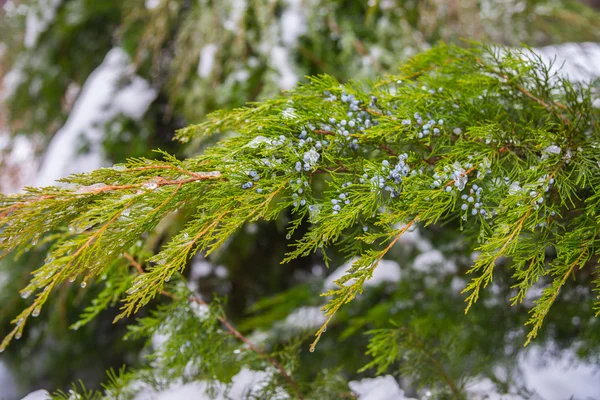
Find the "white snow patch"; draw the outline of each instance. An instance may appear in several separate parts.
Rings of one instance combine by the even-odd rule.
[[[544,150],[543,148],[543,152],[553,154],[559,154],[561,153],[561,149],[559,146],[555,145],[549,145],[551,146],[547,146]]]
[[[246,0],[230,0],[229,2],[230,12],[227,18],[224,22],[224,28],[230,31],[236,32],[247,8],[247,4]]]
[[[180,385],[174,385],[170,388],[165,391],[159,393],[153,398],[157,400],[171,400],[196,399],[201,400],[206,399],[208,400],[210,398],[206,395],[207,389],[207,382],[192,382]]]
[[[466,287],[467,283],[465,280],[459,277],[456,276],[452,278],[451,283],[451,290],[456,294],[458,294]]]
[[[383,282],[398,282],[401,278],[401,272],[399,264],[395,261],[382,259],[375,269],[372,278],[365,282],[365,287],[371,286],[375,286]],[[337,287],[334,282],[344,276],[351,267],[352,265],[357,259],[353,259],[339,267],[334,271],[325,279],[324,288],[326,289],[333,289]],[[347,283],[351,284],[352,280]]]
[[[272,140],[268,138],[260,135],[255,137],[249,142],[245,145],[243,147],[257,148],[262,145],[265,144],[271,144]]]
[[[600,399],[600,366],[589,364],[578,358],[572,349],[557,351],[553,350],[554,346],[550,344],[544,348],[534,345],[519,354],[516,361],[518,365],[518,381],[529,391],[534,392],[532,400],[570,399]],[[524,398],[516,393],[499,393],[495,384],[489,378],[481,377],[469,383],[466,387],[468,398],[486,400],[516,400]],[[506,372],[495,368],[500,379],[506,378]]]
[[[2,361],[0,361],[0,396],[3,396],[8,399],[11,398],[16,398],[16,388],[14,380],[12,375],[10,371]]]
[[[288,47],[296,47],[299,37],[306,33],[306,16],[303,11],[302,0],[288,0],[287,6],[282,13],[280,20],[281,39],[284,45]]]
[[[305,164],[312,168],[317,164],[320,157],[320,154],[313,148],[312,147],[309,151],[304,153],[303,158]]]
[[[451,273],[456,273],[456,267],[455,263],[445,258],[442,253],[438,250],[434,249],[420,254],[413,260],[413,268],[418,271],[423,272],[433,272],[434,268],[441,267],[441,269],[436,270],[440,272]]]
[[[499,393],[497,388],[493,381],[488,378],[482,378],[474,380],[467,385],[466,390],[470,399],[477,400],[521,400],[524,398],[522,396],[514,394],[503,394]],[[535,398],[533,399],[540,400]]]
[[[588,364],[579,360],[573,350],[563,350],[556,358],[554,353],[548,355],[545,350],[538,346],[533,346],[527,351],[522,353],[519,357],[519,365],[523,374],[524,382],[528,388],[534,390],[541,399],[565,399],[573,397],[583,399],[600,399],[600,366]]]
[[[213,43],[205,45],[201,50],[197,70],[198,75],[202,78],[206,78],[209,77],[213,69],[215,58],[216,53],[218,49],[217,45]]]
[[[225,86],[229,86],[233,85],[237,83],[242,83],[246,82],[249,78],[250,77],[250,73],[248,70],[244,69],[239,69],[234,71],[230,74],[227,77],[224,84]]]
[[[5,100],[11,97],[15,92],[19,85],[23,82],[24,78],[24,74],[21,69],[18,61],[15,66],[9,71],[5,74],[2,80],[2,93],[0,96],[0,100]]]
[[[146,0],[145,3],[145,8],[151,10],[156,8],[161,4],[161,0]]]
[[[319,307],[300,307],[287,316],[284,322],[285,327],[301,330],[308,330],[320,327],[321,325],[325,323],[326,319]]]
[[[7,132],[0,132],[0,157],[2,157],[2,168],[0,171],[0,192],[7,193],[14,193],[20,191],[24,186],[29,184],[35,180],[35,176],[37,172],[37,163],[35,151],[35,138],[25,135],[17,135],[11,139]]]
[[[118,116],[123,115],[135,119],[140,119],[144,114],[156,96],[156,91],[150,87],[148,82],[137,76],[130,76],[130,70],[129,57],[122,48],[113,48],[106,56],[103,62],[90,76],[84,85],[81,93],[66,123],[56,134],[49,145],[36,182],[36,186],[46,186],[54,184],[56,180],[73,173],[87,172],[100,167],[106,164],[102,149],[102,139],[104,131],[104,124]],[[79,145],[83,139],[90,145],[90,152],[83,154],[79,154]],[[130,78],[129,84],[121,86],[123,78]]]
[[[289,50],[287,48],[280,46],[274,46],[271,50],[271,65],[277,72],[279,76],[278,83],[279,87],[284,90],[289,90],[293,88],[298,81],[298,77],[291,64],[291,58]]]
[[[194,302],[190,302],[189,307],[199,320],[203,321],[204,320],[210,315],[210,307],[206,304],[201,304]]]
[[[35,5],[37,6],[29,7],[26,17],[26,24],[25,29],[24,44],[26,48],[31,48],[35,46],[41,34],[45,31],[55,18],[57,10],[61,3],[61,0],[46,0]]]
[[[390,375],[386,375],[374,378],[367,378],[357,381],[350,381],[348,384],[351,390],[358,396],[358,400],[416,400],[412,398],[406,397],[403,390],[399,386],[395,379]]]
[[[205,277],[211,274],[213,270],[214,266],[213,264],[201,258],[200,259],[194,258],[191,264],[191,270],[190,275],[191,273],[190,279],[196,279]]]
[[[230,385],[217,382],[199,381],[187,383],[176,382],[172,383],[169,388],[158,392],[148,386],[143,388],[134,398],[134,400],[230,400],[244,400],[250,398],[255,398],[259,395],[261,390],[265,388],[275,373],[271,368],[264,371],[258,371],[242,368],[239,373],[234,376]],[[290,398],[283,390],[279,390],[271,398],[274,400],[285,400]],[[209,397],[209,387],[214,390],[213,395]]]
[[[408,230],[402,235],[398,241],[402,245],[415,247],[421,252],[426,252],[432,250],[433,248],[432,244],[426,239],[422,237],[417,226]],[[397,229],[401,229],[401,226],[398,226]]]
[[[551,70],[552,74],[556,72],[574,82],[580,82],[589,81],[600,76],[600,44],[589,42],[584,43],[566,43],[558,45],[553,45],[540,48],[533,48],[532,51],[540,56],[544,62],[548,65],[553,62]]]
[[[260,391],[265,388],[276,372],[272,369],[268,369],[265,371],[256,371],[245,368],[242,368],[238,374],[236,374],[232,380],[232,385],[227,394],[227,399],[239,400],[256,397]],[[282,400],[287,399],[290,397],[282,390],[274,394],[271,398],[274,400]]]
[[[51,400],[51,397],[48,391],[44,390],[38,390],[33,392],[32,392],[27,395],[20,400]]]
[[[229,273],[226,267],[225,267],[221,265],[219,266],[217,266],[214,270],[215,276],[221,279],[224,279],[228,277]]]
[[[520,186],[520,182],[516,181],[518,182],[512,182],[509,188],[509,194],[513,195],[517,194],[522,191],[522,187]]]

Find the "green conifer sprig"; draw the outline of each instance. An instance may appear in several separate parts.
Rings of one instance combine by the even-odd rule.
[[[460,399],[465,398],[464,387],[464,382],[450,375],[445,366],[453,356],[451,350],[445,350],[452,346],[448,343],[444,343],[445,346],[436,346],[430,343],[426,343],[407,327],[397,327],[391,328],[374,330],[367,332],[371,337],[368,347],[367,353],[373,357],[372,361],[363,367],[361,372],[372,368],[377,368],[377,373],[382,374],[393,364],[402,358],[408,361],[402,369],[403,375],[408,376],[421,375],[417,381],[423,384],[434,383],[436,378],[442,381],[454,398]]]
[[[210,255],[247,221],[273,220],[289,212],[288,239],[292,239],[303,222],[312,226],[302,237],[293,240],[285,262],[318,251],[327,259],[327,247],[341,246],[349,257],[359,257],[347,274],[336,282],[338,287],[323,294],[331,298],[323,309],[327,318],[311,346],[312,350],[337,311],[359,294],[382,258],[412,225],[451,224],[469,233],[480,255],[469,272],[475,276],[466,289],[467,311],[478,298],[481,289],[490,283],[499,259],[512,259],[516,291],[512,302],[521,302],[531,287],[550,275],[553,281],[533,307],[529,340],[535,337],[543,320],[567,278],[596,258],[599,154],[599,110],[593,107],[593,85],[572,85],[527,50],[519,51],[475,45],[467,49],[440,45],[408,62],[398,74],[367,87],[356,82],[341,84],[330,76],[318,76],[280,98],[210,115],[206,121],[178,132],[181,141],[222,132],[234,132],[201,155],[180,161],[164,153],[163,161],[135,159],[125,164],[63,179],[64,187],[30,188],[23,194],[2,197],[0,232],[2,254],[30,249],[38,239],[53,238],[53,249],[22,294],[37,293],[33,303],[14,319],[15,329],[4,338],[2,348],[21,333],[29,316],[38,314],[51,291],[63,282],[83,277],[82,283],[108,271],[112,263],[169,213],[181,208],[195,212],[185,228],[148,261],[147,272],[136,277],[122,299],[120,318],[133,314],[160,293],[171,277],[184,269],[190,258],[199,251]],[[109,293],[104,293],[98,304],[108,305]],[[576,239],[584,237],[584,249]],[[547,257],[548,248],[556,255]]]

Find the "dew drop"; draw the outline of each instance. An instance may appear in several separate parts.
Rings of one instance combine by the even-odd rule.
[[[149,182],[142,185],[142,188],[146,190],[151,191],[157,188],[158,188],[158,184],[154,182]]]
[[[19,333],[16,333],[14,337],[15,337],[16,340],[19,340],[22,336],[21,332],[17,332]]]
[[[41,311],[41,307],[38,307],[33,310],[32,315],[34,317],[38,317],[40,315]]]
[[[70,280],[67,280],[71,283],[73,283],[75,281],[76,277],[74,276],[68,279]]]
[[[29,291],[25,291],[21,293],[21,297],[24,299],[28,298],[32,293],[32,292],[28,290]]]
[[[88,284],[84,281],[82,281],[80,286],[82,287],[80,288],[85,288],[87,285]]]

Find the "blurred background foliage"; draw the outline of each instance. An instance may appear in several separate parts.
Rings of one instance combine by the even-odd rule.
[[[130,61],[121,82],[124,86],[135,76],[144,78],[156,95],[140,119],[121,114],[94,122],[102,133],[100,150],[86,144],[84,134],[73,145],[85,159],[87,152],[101,152],[106,165],[137,156],[153,157],[152,149],[161,148],[182,157],[198,153],[217,138],[180,145],[172,141],[174,130],[199,120],[211,110],[238,107],[249,101],[268,98],[294,86],[308,75],[328,73],[342,80],[369,80],[393,70],[403,61],[439,41],[483,40],[513,46],[541,46],[570,42],[600,42],[600,13],[584,2],[564,0],[424,0],[134,0],[122,1],[70,0],[6,1],[0,11],[0,71],[2,100],[0,114],[2,190],[7,191],[35,182],[36,171],[27,173],[10,161],[18,144],[25,141],[31,169],[44,162],[45,151],[75,108],[86,82],[113,48],[123,48]],[[450,378],[462,386],[472,376],[483,375],[507,389],[520,386],[517,358],[522,349],[526,311],[524,306],[509,307],[511,278],[500,269],[492,291],[484,293],[484,300],[465,317],[461,277],[471,262],[465,244],[445,227],[437,227],[412,241],[406,241],[395,248],[391,258],[401,264],[402,280],[374,285],[358,300],[342,310],[315,353],[300,353],[311,360],[303,373],[312,378],[321,369],[344,365],[343,375],[348,379],[360,378],[359,368],[367,363],[365,330],[389,328],[391,319],[431,350]],[[245,333],[271,331],[268,341],[283,345],[297,336],[305,349],[313,331],[290,333],[277,325],[300,307],[319,306],[319,296],[328,271],[316,256],[281,265],[287,242],[282,223],[258,223],[239,232],[204,264],[197,258],[186,272],[190,284],[203,295],[227,297],[227,313]],[[65,388],[80,378],[90,387],[98,387],[108,368],[142,365],[142,341],[122,340],[128,322],[111,323],[116,311],[107,311],[78,331],[67,329],[101,289],[66,286],[53,295],[53,300],[20,341],[13,344],[0,358],[12,370],[19,385],[16,396],[37,388]],[[548,352],[571,347],[581,359],[597,365],[600,333],[587,298],[593,295],[578,282],[571,282],[551,312],[538,344],[547,343]],[[7,332],[10,319],[26,304],[17,294],[44,257],[51,242],[16,260],[8,257],[0,265],[0,334]],[[139,252],[153,253],[186,222],[187,215],[175,214],[139,244]],[[401,376],[407,376],[406,365],[429,365],[413,345],[402,364],[391,366]],[[423,367],[412,382],[414,394],[422,384],[439,380],[439,371]],[[429,268],[423,268],[425,257],[412,267],[421,254],[429,254]],[[346,261],[332,253],[334,267]],[[444,265],[454,265],[450,273]],[[118,266],[127,269],[126,260]]]

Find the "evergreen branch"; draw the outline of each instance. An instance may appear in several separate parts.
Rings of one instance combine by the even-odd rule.
[[[595,222],[594,211],[598,183],[597,112],[591,105],[590,90],[579,91],[564,80],[554,78],[542,64],[481,46],[465,49],[443,45],[415,57],[401,71],[406,80],[390,77],[389,83],[367,88],[356,82],[341,84],[331,76],[318,76],[280,97],[229,111],[216,111],[201,123],[178,132],[181,141],[228,131],[228,136],[199,156],[180,161],[163,152],[163,161],[135,159],[122,166],[64,178],[67,188],[28,188],[26,194],[0,197],[0,253],[28,251],[41,239],[58,241],[45,264],[37,270],[22,295],[41,290],[33,306],[41,305],[58,282],[85,274],[84,280],[104,272],[116,255],[125,253],[144,233],[153,231],[161,218],[183,206],[191,215],[186,226],[157,253],[147,260],[149,269],[135,279],[127,290],[118,319],[136,312],[162,291],[166,281],[186,267],[190,258],[199,251],[211,254],[245,223],[260,220],[287,220],[288,237],[308,224],[304,236],[293,242],[284,262],[320,251],[327,262],[326,247],[339,245],[345,256],[356,256],[359,260],[326,296],[333,296],[323,310],[327,318],[311,346],[312,351],[337,311],[359,294],[382,258],[412,224],[418,221],[424,226],[458,220],[483,252],[468,272],[481,272],[467,287],[467,311],[479,297],[480,290],[491,283],[495,266],[502,257],[514,270],[517,303],[547,271],[542,249],[552,245],[560,254],[570,254],[571,242],[552,243],[573,220],[589,230]],[[548,307],[559,289],[563,270],[555,264],[556,286],[548,289]],[[567,126],[556,122],[567,113],[578,116]],[[115,297],[104,292],[93,313]],[[407,225],[397,230],[396,224],[408,221]],[[29,307],[20,317],[33,313]],[[537,237],[541,245],[531,245]]]
[[[334,297],[322,308],[327,319],[315,334],[315,339],[311,344],[309,350],[313,352],[323,333],[325,333],[329,323],[341,306],[348,303],[355,298],[357,294],[362,293],[364,283],[372,276],[373,272],[381,260],[400,238],[413,224],[419,220],[420,214],[413,218],[402,228],[396,231],[394,236],[387,246],[381,251],[366,255],[354,262],[350,271],[334,283],[339,286],[339,289],[333,289],[321,294],[321,296],[330,296]],[[349,286],[345,285],[352,279],[355,281]]]
[[[42,307],[47,300],[50,293],[58,283],[62,282],[66,278],[66,274],[69,270],[70,262],[53,275],[55,276],[52,279],[36,297],[32,305],[28,307],[10,322],[16,325],[5,337],[0,345],[0,352],[3,351],[13,338],[20,339],[27,320],[31,315],[35,316],[39,315]],[[90,236],[75,252],[70,260],[76,260],[78,256],[88,248],[97,239],[102,236],[107,229],[121,214],[122,210],[119,210],[99,229]],[[22,292],[28,295],[33,288],[28,287]]]
[[[517,84],[511,77],[504,73],[488,68],[489,67],[478,59],[479,66],[480,65],[496,75],[501,78],[510,85],[516,88],[516,89],[527,97],[543,107],[554,115],[559,118],[565,127],[569,127],[571,122],[559,113],[557,111],[554,107],[555,105],[564,110],[569,110],[566,106],[558,102],[554,102],[550,104],[538,97],[533,94],[525,88]]]
[[[591,239],[580,245],[575,254],[579,254],[573,262],[565,265],[560,258],[556,261],[551,273],[556,277],[550,286],[544,289],[540,298],[535,302],[535,306],[531,311],[531,316],[525,325],[533,325],[527,336],[525,346],[529,344],[537,335],[550,308],[555,301],[561,289],[565,284],[568,277],[574,273],[576,267],[582,268],[590,258],[592,254],[590,248],[593,244],[596,238],[596,232]]]
[[[295,380],[290,376],[279,362],[254,344],[237,330],[233,326],[225,316],[219,315],[216,317],[225,327],[228,331],[245,344],[253,351],[258,354],[272,364],[288,382],[296,394],[298,399],[304,399],[299,387]],[[208,304],[198,297],[194,295],[191,300],[199,304],[206,305]]]
[[[225,315],[217,314],[215,316],[218,321],[222,323],[229,333],[230,333],[246,345],[253,351],[273,365],[286,380],[295,392],[298,399],[302,399],[304,398],[296,382],[276,359],[261,349],[236,329],[226,317]],[[146,273],[140,263],[133,258],[130,254],[124,252],[124,256],[139,273],[141,275],[145,275]],[[193,294],[188,296],[188,300],[204,306],[210,306],[205,301],[196,295]],[[174,300],[178,300],[176,296],[164,290],[161,290],[161,294]]]
[[[411,329],[403,326],[398,327],[392,321],[393,328],[378,329],[369,331],[366,333],[371,336],[368,346],[367,354],[374,359],[368,363],[358,371],[363,372],[370,368],[377,367],[377,374],[381,374],[388,370],[391,364],[396,362],[403,361],[408,364],[419,362],[421,357],[432,370],[450,390],[454,398],[459,399],[464,397],[461,391],[447,373],[441,363],[432,351],[428,349],[431,345],[427,346]],[[425,365],[419,365],[419,373],[423,370]],[[409,365],[408,370],[412,369],[413,365]]]
[[[517,222],[514,226],[509,229],[510,233],[502,242],[501,248],[492,255],[486,258],[482,257],[479,259],[485,261],[479,261],[466,273],[471,273],[483,269],[481,275],[473,279],[461,293],[471,292],[464,301],[468,303],[465,309],[465,313],[467,313],[471,307],[478,299],[481,286],[486,287],[492,280],[494,266],[499,258],[507,253],[509,249],[511,249],[522,230],[525,222],[531,214],[531,210],[528,210]]]
[[[412,341],[416,344],[416,348],[420,350],[432,364],[443,380],[450,389],[453,394],[457,399],[462,397],[461,391],[457,387],[454,383],[449,377],[444,370],[435,356],[429,351],[427,349],[423,342],[419,340],[419,338],[406,327],[400,327],[400,329],[406,333],[411,341]]]

